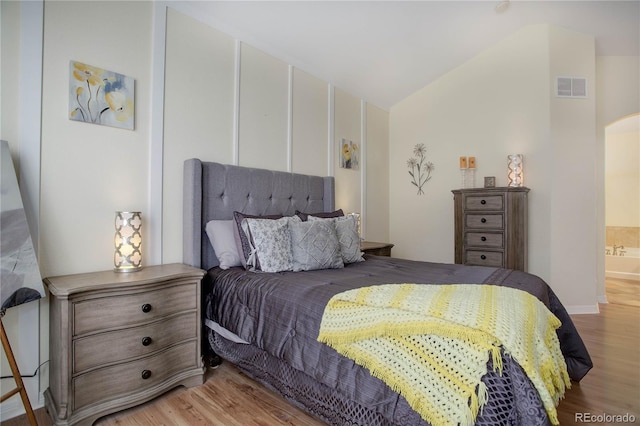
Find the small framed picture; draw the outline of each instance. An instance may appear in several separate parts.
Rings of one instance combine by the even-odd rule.
[[[493,176],[487,176],[489,177],[484,177],[484,188],[494,188],[495,186],[495,177]]]

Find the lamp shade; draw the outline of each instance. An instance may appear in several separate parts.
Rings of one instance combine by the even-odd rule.
[[[115,230],[114,245],[115,249],[114,258],[114,270],[117,272],[132,272],[142,269],[142,236],[141,231],[142,223],[141,212],[117,211],[115,217]]]
[[[353,216],[355,220],[357,227],[357,231],[360,238],[362,238],[362,230],[361,217],[360,213],[354,212],[350,213],[349,212],[349,216]]]
[[[512,154],[508,156],[508,187],[523,187],[523,156],[520,154]]]

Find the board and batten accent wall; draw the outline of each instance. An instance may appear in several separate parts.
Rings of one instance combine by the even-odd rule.
[[[161,196],[162,222],[152,231],[162,233],[162,252],[156,262],[180,262],[182,258],[182,169],[184,160],[195,157],[217,162],[315,175],[333,175],[336,179],[336,207],[348,212],[361,212],[364,230],[371,223],[372,236],[379,240],[388,241],[388,217],[388,113],[280,59],[214,28],[189,15],[188,9],[179,11],[172,7],[166,7],[166,26],[157,26],[156,30],[165,28],[166,51],[164,60],[165,80],[162,157],[162,169],[155,172],[162,177]],[[350,140],[361,149],[359,169],[341,169],[338,164],[338,142],[343,138]],[[376,153],[366,159],[363,155],[370,141]],[[375,162],[372,173],[366,173],[368,158]]]

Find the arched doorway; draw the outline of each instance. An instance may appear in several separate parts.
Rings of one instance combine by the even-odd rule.
[[[633,304],[640,307],[640,114],[635,114],[617,121],[606,127],[605,132],[605,276],[607,299],[613,303]]]

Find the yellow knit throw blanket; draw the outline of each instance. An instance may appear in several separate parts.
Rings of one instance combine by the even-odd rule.
[[[447,285],[387,284],[351,290],[335,295],[325,308],[318,339],[367,369],[404,397],[423,419],[433,425],[472,425],[489,394],[481,379],[487,372],[488,356],[492,356],[494,369],[502,370],[501,348],[520,364],[537,390],[552,424],[558,424],[556,407],[570,383],[556,332],[561,323],[537,298],[521,290],[490,285]]]

